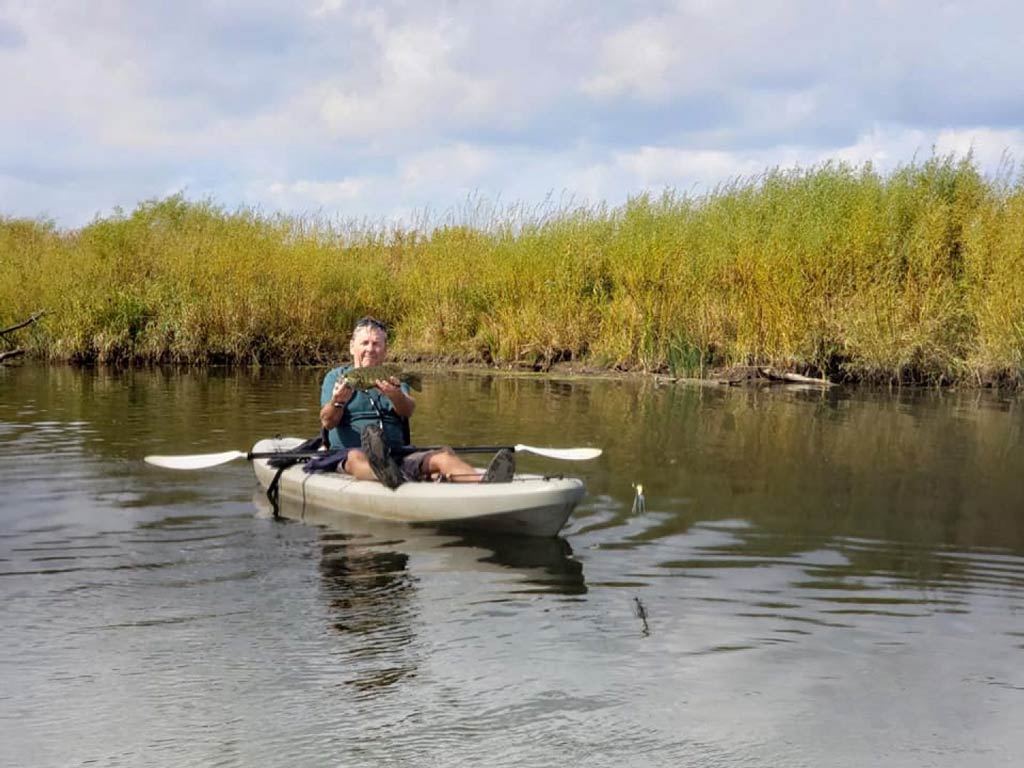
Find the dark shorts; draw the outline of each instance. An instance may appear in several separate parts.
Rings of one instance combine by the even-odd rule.
[[[425,460],[429,457],[441,452],[437,450],[431,451],[418,451],[404,457],[400,462],[403,474],[409,481],[419,481],[424,479],[422,466]]]

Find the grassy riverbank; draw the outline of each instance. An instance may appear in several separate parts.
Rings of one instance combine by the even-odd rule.
[[[46,320],[22,332],[22,343],[38,356],[72,361],[321,362],[344,355],[350,324],[361,314],[374,314],[392,324],[395,349],[399,354],[545,367],[565,359],[599,367],[662,370],[692,376],[731,363],[762,363],[840,378],[887,381],[1020,383],[1024,378],[1024,180],[984,177],[970,158],[938,157],[887,174],[833,163],[802,171],[771,171],[756,179],[734,182],[700,198],[673,194],[635,199],[623,206],[565,209],[540,216],[496,215],[483,224],[387,228],[228,210],[175,197],[140,205],[133,213],[98,219],[80,230],[62,231],[43,221],[0,219],[0,328],[46,308]]]

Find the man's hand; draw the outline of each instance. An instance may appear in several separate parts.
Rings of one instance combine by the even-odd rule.
[[[397,393],[401,393],[400,382],[396,377],[391,377],[387,379],[379,379],[375,381],[375,386],[385,395],[391,398]]]
[[[333,404],[339,407],[343,406],[351,399],[354,394],[353,390],[349,387],[347,379],[343,377],[334,383],[332,390],[332,400]]]
[[[344,408],[354,395],[354,391],[348,384],[347,378],[340,378],[333,384],[331,398],[320,410],[320,416],[321,426],[326,429],[332,429],[338,426],[344,417]]]
[[[401,389],[399,380],[395,377],[390,377],[387,379],[378,379],[375,384],[379,391],[390,399],[396,413],[403,418],[410,418],[415,408],[415,402],[411,396]]]

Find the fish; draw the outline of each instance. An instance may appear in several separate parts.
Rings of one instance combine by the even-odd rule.
[[[421,391],[422,387],[421,377],[417,374],[405,371],[401,366],[395,363],[384,363],[376,366],[354,368],[344,374],[344,378],[350,387],[357,390],[367,390],[376,386],[375,382],[380,379],[397,378],[400,382],[408,384],[412,390]]]

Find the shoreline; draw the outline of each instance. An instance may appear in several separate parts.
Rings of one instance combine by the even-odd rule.
[[[493,364],[455,359],[451,356],[430,357],[421,355],[404,356],[390,355],[390,361],[416,372],[494,375],[511,378],[590,381],[599,380],[638,382],[648,381],[657,386],[682,386],[706,388],[797,389],[827,391],[838,388],[868,390],[949,391],[997,392],[1016,395],[1023,387],[1010,377],[988,381],[947,381],[940,384],[915,381],[884,381],[851,379],[836,381],[776,370],[770,366],[735,366],[711,370],[705,378],[674,376],[668,372],[603,368],[582,363],[561,362],[542,369],[520,364]],[[6,364],[0,362],[0,371],[31,365],[112,371],[149,370],[167,369],[176,371],[215,370],[259,371],[277,368],[327,370],[350,361],[342,356],[330,362],[266,362],[248,363],[235,361],[201,362],[157,362],[144,360],[107,362],[46,359],[29,355]]]

